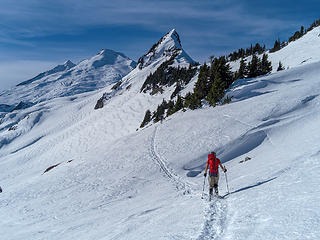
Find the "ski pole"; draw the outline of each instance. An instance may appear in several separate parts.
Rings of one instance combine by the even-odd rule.
[[[206,177],[204,175],[204,181],[203,186],[202,197],[201,198],[203,199],[204,192],[205,182]]]
[[[225,171],[225,175],[227,187],[228,194],[230,194],[228,183],[227,176],[226,172]]]

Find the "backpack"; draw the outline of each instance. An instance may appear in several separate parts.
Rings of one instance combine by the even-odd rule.
[[[214,154],[209,154],[208,157],[209,171],[209,175],[212,176],[217,177],[218,175],[218,169],[220,161],[220,160],[213,155]]]

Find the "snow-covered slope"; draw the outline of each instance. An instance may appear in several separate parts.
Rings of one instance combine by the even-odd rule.
[[[285,68],[292,68],[300,66],[311,63],[318,62],[320,61],[320,27],[317,27],[312,30],[299,39],[295,41],[291,42],[285,47],[276,52],[272,53],[268,53],[268,59],[272,62],[273,72],[276,72],[278,67],[279,62],[280,60]],[[229,63],[234,71],[238,70],[240,64],[240,60]],[[248,57],[246,62],[251,61],[251,57]]]
[[[103,50],[97,55],[89,59],[81,61],[79,64],[75,65],[72,62],[68,61],[62,65],[59,65],[53,69],[40,74],[34,78],[21,83],[9,90],[0,93],[0,103],[3,103],[13,105],[19,103],[20,101],[37,103],[57,97],[68,96],[95,90],[100,89],[116,82],[126,75],[135,67],[136,63],[121,53],[106,49]]]
[[[164,120],[162,124],[158,123],[137,131],[146,108],[155,107],[171,90],[153,96],[139,91],[146,77],[167,59],[162,55],[141,69],[137,68],[123,78],[119,87],[100,110],[93,110],[96,101],[107,89],[48,100],[25,109],[7,114],[0,124],[0,184],[2,188],[0,206],[2,238],[10,240],[59,239],[142,239],[317,239],[319,233],[320,191],[318,187],[320,170],[319,126],[320,122],[320,62],[299,66],[263,77],[235,82],[228,92],[234,98],[230,104],[178,113]],[[201,199],[203,182],[203,171],[208,152],[215,149],[228,170],[227,174],[231,195],[226,195],[225,175],[221,173],[219,189],[223,199],[215,199],[210,203]],[[250,161],[243,161],[246,156],[252,157]]]

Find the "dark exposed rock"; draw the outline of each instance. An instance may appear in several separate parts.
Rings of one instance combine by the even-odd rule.
[[[113,85],[111,89],[114,90],[119,90],[117,89],[121,86],[122,82],[123,81],[120,81],[118,82],[114,85]]]
[[[95,109],[103,108],[104,104],[104,96],[102,96],[97,102],[94,108]]]
[[[62,163],[58,163],[58,164],[51,166],[46,169],[43,174],[47,172],[60,165]]]
[[[131,88],[131,84],[129,84],[126,88],[126,90],[129,90]]]
[[[9,131],[16,130],[18,126],[16,125],[11,126],[8,130]]]

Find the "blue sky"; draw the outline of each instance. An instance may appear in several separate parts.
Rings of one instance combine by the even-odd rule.
[[[37,74],[69,59],[76,63],[81,60],[93,56],[103,48],[107,48],[122,52],[129,57],[136,60],[148,50],[160,37],[173,28],[179,33],[184,49],[196,60],[202,62],[207,60],[210,55],[219,55],[226,54],[241,47],[246,47],[253,43],[264,43],[270,48],[273,44],[274,40],[278,38],[285,40],[302,25],[307,26],[320,17],[318,12],[320,5],[317,0],[294,1],[290,0],[277,1],[273,0],[266,1],[246,0],[157,0],[119,0],[115,1],[99,0],[1,0],[0,17],[0,89],[8,88]]]

